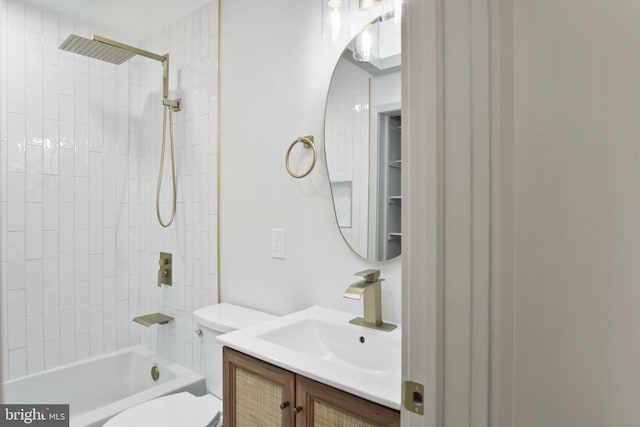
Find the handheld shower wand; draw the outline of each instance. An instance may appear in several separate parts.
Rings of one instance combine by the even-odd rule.
[[[58,48],[63,50],[111,63],[119,65],[136,55],[147,57],[161,62],[163,67],[163,130],[160,165],[156,197],[156,212],[158,221],[162,227],[169,227],[175,220],[177,191],[175,168],[174,141],[172,119],[172,113],[181,109],[181,99],[168,99],[169,73],[169,54],[160,55],[93,34],[92,39],[87,39],[72,33]],[[160,211],[160,195],[162,182],[166,136],[166,121],[167,111],[169,111],[169,125],[172,179],[172,212],[168,222],[163,222]]]

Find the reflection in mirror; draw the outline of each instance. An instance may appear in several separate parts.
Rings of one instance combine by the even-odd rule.
[[[401,50],[400,25],[392,19],[384,20],[377,19],[362,30],[347,47],[339,59],[334,71],[328,94],[325,116],[325,153],[337,224],[345,240],[356,253],[370,261],[385,261],[400,255],[401,243],[401,120]]]

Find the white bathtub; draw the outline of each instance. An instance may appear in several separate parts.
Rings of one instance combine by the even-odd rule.
[[[186,391],[199,396],[206,393],[204,377],[161,356],[142,346],[138,345],[107,354],[13,380],[4,383],[4,403],[35,404],[70,404],[70,427],[100,427],[110,418],[127,408],[151,399],[180,391]],[[160,371],[160,378],[155,382],[151,377],[151,368],[157,364]]]

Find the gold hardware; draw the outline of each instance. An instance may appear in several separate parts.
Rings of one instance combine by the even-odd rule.
[[[149,314],[141,316],[135,317],[133,321],[142,325],[146,327],[149,327],[155,324],[159,324],[163,325],[174,319],[173,317],[164,314],[158,313],[152,313],[154,314]]]
[[[357,276],[363,277],[364,279],[367,283],[372,283],[379,279],[380,274],[380,270],[373,269],[369,269],[354,274]],[[383,280],[385,279],[380,279]]]
[[[359,9],[363,10],[381,5],[383,2],[383,0],[359,0]]]
[[[162,284],[172,286],[172,254],[168,253],[160,252],[160,258],[159,263],[160,267],[158,271],[158,279],[157,286],[161,287]]]
[[[292,143],[287,152],[285,160],[286,168],[289,174],[295,178],[302,178],[307,176],[312,171],[316,164],[317,158],[317,150],[315,145],[313,136],[309,135],[310,136],[299,137]],[[304,173],[299,175],[293,172],[290,166],[289,162],[290,154],[293,148],[297,143],[302,143],[305,148],[313,148],[313,159],[310,168]]]
[[[365,321],[365,319],[361,317],[357,317],[349,321],[349,323],[360,326],[387,332],[391,331],[397,328],[397,325],[385,322],[383,322],[378,325],[377,324]]]
[[[420,415],[424,415],[424,385],[408,380],[404,382],[404,405],[407,410],[411,411]]]
[[[160,371],[157,365],[154,365],[151,369],[151,376],[154,382],[158,380],[160,376]]]
[[[355,274],[364,278],[364,280],[350,285],[346,290],[343,296],[350,299],[358,300],[362,299],[364,306],[364,317],[357,317],[351,320],[350,323],[374,329],[385,331],[390,331],[398,327],[393,324],[383,322],[382,318],[381,297],[381,283],[384,279],[379,277],[381,271],[374,269],[369,269]]]

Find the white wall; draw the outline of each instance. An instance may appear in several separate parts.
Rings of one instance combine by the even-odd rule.
[[[514,426],[615,427],[637,426],[640,419],[640,370],[640,342],[638,330],[640,323],[640,221],[640,143],[640,83],[640,25],[640,3],[633,0],[611,2],[592,0],[514,0],[515,216],[515,317]]]
[[[284,314],[315,304],[361,313],[363,303],[344,299],[342,295],[347,286],[357,280],[352,273],[378,266],[387,280],[383,283],[383,308],[385,319],[400,321],[400,260],[382,264],[368,263],[353,253],[343,241],[335,221],[323,153],[323,124],[325,100],[332,70],[343,48],[321,38],[321,2],[281,1],[276,8],[269,1],[222,1],[221,54],[221,120],[220,267],[222,300],[245,305],[277,314]],[[309,176],[300,180],[290,177],[285,169],[284,158],[289,145],[297,136],[314,134],[320,150],[319,163]],[[280,227],[286,230],[286,260],[270,258],[270,229]]]

